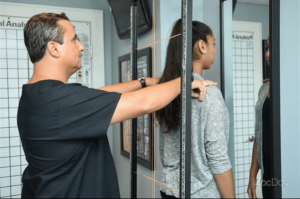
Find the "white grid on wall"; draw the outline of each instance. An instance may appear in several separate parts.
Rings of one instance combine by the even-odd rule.
[[[254,67],[253,60],[254,62],[253,47],[253,41],[241,40],[237,39],[233,39],[233,60],[234,64],[233,69],[234,97],[234,115],[235,145],[235,169],[236,167],[235,176],[236,176],[235,185],[236,196],[239,198],[248,198],[247,190],[249,179],[249,175],[251,163],[252,155],[253,142],[246,142],[249,138],[254,135],[254,114],[255,106],[254,95],[255,97],[254,88]]]
[[[21,196],[21,180],[22,174],[27,165],[27,164],[20,140],[17,125],[17,112],[20,96],[21,98],[22,85],[28,83],[29,72],[28,57],[23,38],[23,31],[16,29],[0,29],[0,111],[0,169],[0,196],[3,198],[7,197],[20,198]]]
[[[26,84],[33,73],[33,65],[30,60],[24,43],[23,27],[15,27],[11,29],[3,26],[4,22],[11,20],[28,20],[28,19],[16,17],[4,17],[0,16],[2,24],[0,30],[0,198],[21,198],[21,193],[22,185],[21,180],[23,172],[27,166],[27,162],[24,153],[20,139],[17,124],[17,113],[19,102],[22,92],[22,88],[23,84]],[[82,54],[83,65],[82,68],[85,72],[82,76],[84,77],[84,81],[79,81],[79,73],[75,73],[69,78],[68,83],[81,83],[86,86],[91,87],[91,61],[89,48],[90,46],[90,22],[71,22],[77,26],[76,31],[86,49]]]

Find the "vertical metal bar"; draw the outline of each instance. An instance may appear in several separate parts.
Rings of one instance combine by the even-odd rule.
[[[225,80],[224,65],[224,53],[223,36],[224,38],[223,29],[224,31],[223,22],[223,2],[227,0],[220,0],[220,11],[219,9],[220,15],[220,64],[221,82],[221,90],[224,100],[225,98],[225,85],[224,78]]]
[[[281,130],[280,107],[280,0],[269,0],[270,18],[270,67],[271,71],[270,75],[271,83],[270,91],[271,97],[271,123],[272,141],[273,163],[273,167],[272,171],[273,175],[273,178],[279,180],[277,181],[282,181],[281,170],[281,133],[280,128]],[[278,185],[273,187],[273,198],[282,198],[282,187]]]
[[[131,198],[137,198],[137,174],[136,176],[137,168],[137,119],[133,119],[132,122],[131,140],[130,155],[130,162],[131,168],[130,172],[131,178],[131,189],[130,187]],[[131,58],[132,76],[132,80],[137,79],[137,49],[136,51],[137,45],[137,0],[133,0],[132,2],[131,11],[131,18],[130,16],[131,22]]]
[[[180,198],[190,198],[191,186],[191,93],[192,59],[192,0],[182,0],[182,49],[181,56],[182,60],[181,79],[181,127],[180,145],[181,149],[180,156],[181,159],[180,164]]]

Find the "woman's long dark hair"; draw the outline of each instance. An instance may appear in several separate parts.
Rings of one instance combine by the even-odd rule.
[[[177,78],[181,76],[180,71],[181,73],[181,36],[180,36],[170,39],[167,49],[165,68],[162,76],[159,83],[163,83]],[[165,126],[165,131],[168,132],[172,130],[176,130],[180,123],[180,94],[169,104],[164,108],[156,112],[156,114],[159,124]],[[193,45],[192,54],[192,61],[199,60],[200,58],[200,52],[196,53],[194,51],[195,47],[197,49],[195,45],[199,40],[203,40],[207,44],[207,35],[213,35],[212,30],[206,25],[198,21],[192,21],[192,47]],[[172,31],[171,36],[173,36],[181,33],[181,19],[176,21]]]

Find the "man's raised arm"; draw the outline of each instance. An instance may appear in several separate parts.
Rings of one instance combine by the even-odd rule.
[[[180,78],[164,83],[145,88],[134,92],[123,93],[112,117],[110,124],[114,124],[130,119],[134,118],[150,113],[154,112],[164,107],[168,104],[180,94]],[[206,86],[211,85],[217,85],[217,83],[207,80],[202,80],[195,79],[192,83],[192,89],[200,89],[200,94],[192,92],[192,96],[197,98],[201,101],[203,101],[206,93]]]
[[[138,90],[142,88],[142,86],[139,80],[132,80],[134,81],[123,82],[125,83],[120,83],[112,85],[102,87],[98,88],[98,90],[102,90],[110,92],[114,92],[123,93],[130,92]],[[158,84],[159,80],[159,78],[155,78],[145,77],[145,82],[147,87],[152,86]]]

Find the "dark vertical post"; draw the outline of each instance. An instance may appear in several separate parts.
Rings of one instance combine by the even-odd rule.
[[[182,60],[181,79],[181,127],[180,145],[181,149],[180,156],[181,156],[180,169],[180,198],[190,198],[191,186],[191,92],[192,62],[192,4],[193,0],[182,0],[182,31],[181,35],[182,39],[182,49],[181,56]]]
[[[273,167],[272,171],[274,179],[281,181],[281,137],[281,133],[280,128],[281,130],[280,109],[280,0],[269,0],[270,18],[270,62],[271,69],[270,73],[271,85],[270,89],[271,99],[271,123],[272,141],[273,163]],[[282,198],[282,190],[280,185],[278,185],[273,187],[273,198]]]
[[[130,170],[131,180],[131,191],[130,189],[131,194],[131,198],[137,198],[137,174],[136,176],[137,168],[137,119],[133,119],[132,122],[131,147],[130,158],[131,172]],[[137,49],[136,51],[137,45],[137,0],[133,0],[132,2],[131,11],[131,18],[130,16],[131,22],[131,56],[132,76],[132,80],[137,79]]]
[[[227,0],[220,0],[220,7],[219,13],[220,11],[220,59],[221,67],[220,65],[221,81],[221,90],[224,100],[225,98],[225,85],[224,78],[225,80],[224,65],[224,47],[223,36],[224,38],[223,29],[224,31],[223,22],[223,2]]]

